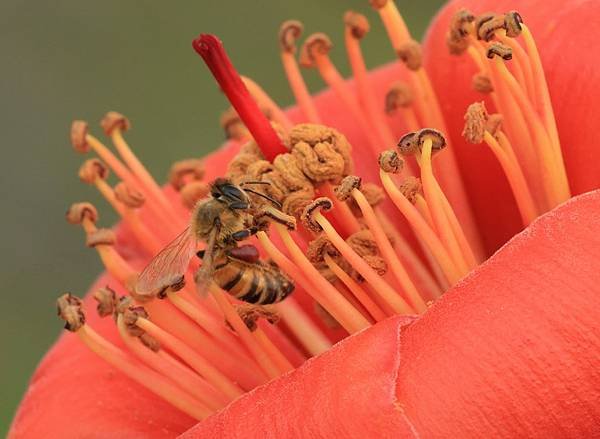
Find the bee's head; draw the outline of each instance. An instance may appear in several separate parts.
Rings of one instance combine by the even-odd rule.
[[[250,201],[248,196],[241,188],[230,181],[230,180],[222,178],[217,178],[213,183],[211,187],[211,196],[218,201],[226,204],[230,209],[248,209],[250,205]]]

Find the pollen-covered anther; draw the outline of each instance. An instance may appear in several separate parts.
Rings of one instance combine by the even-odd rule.
[[[296,51],[296,43],[298,39],[301,35],[303,31],[304,27],[300,21],[296,20],[287,20],[282,23],[279,30],[279,39],[280,45],[283,51],[294,54]]]
[[[420,43],[414,40],[410,40],[401,45],[397,50],[397,54],[400,60],[404,62],[407,68],[413,71],[420,69],[422,65],[423,59],[422,49]]]
[[[75,203],[70,206],[66,213],[66,218],[69,223],[77,225],[82,223],[85,218],[89,219],[92,223],[96,222],[98,218],[98,214],[97,210],[93,204],[86,202],[81,202],[79,203]]]
[[[128,332],[131,336],[136,337],[147,347],[157,353],[160,349],[160,343],[154,338],[140,328],[137,324],[138,319],[141,318],[148,319],[149,316],[146,310],[141,306],[130,306],[123,311],[123,321]]]
[[[115,129],[119,129],[122,131],[128,131],[131,125],[129,121],[125,116],[120,113],[114,111],[110,111],[103,117],[100,123],[101,126],[106,135],[110,136]]]
[[[412,91],[408,85],[409,84],[399,81],[391,85],[390,90],[386,93],[385,100],[385,110],[386,114],[390,114],[394,112],[400,108],[405,108],[410,107],[413,102],[413,95]]]
[[[70,293],[66,293],[57,298],[57,308],[58,316],[66,322],[64,328],[72,332],[75,332],[82,328],[85,323],[85,315],[82,308],[82,300]]]
[[[219,122],[224,132],[227,139],[232,139],[242,141],[250,136],[249,132],[247,128],[242,121],[238,114],[233,107],[231,107],[223,112],[219,120]]]
[[[475,74],[472,79],[472,85],[474,90],[484,94],[488,94],[494,91],[492,83],[490,77],[486,74],[481,72]]]
[[[180,191],[181,198],[182,202],[188,209],[193,209],[197,202],[204,198],[209,194],[210,190],[210,186],[208,183],[201,181],[192,181],[184,186]]]
[[[409,132],[401,137],[397,145],[401,155],[408,156],[416,154],[419,150],[419,146],[417,134],[416,132]],[[380,156],[380,167],[382,165],[381,154]],[[391,172],[390,170],[385,172]]]
[[[145,196],[139,191],[133,188],[124,182],[120,182],[115,186],[114,191],[116,199],[131,208],[138,208],[142,207],[145,202]]]
[[[334,193],[336,197],[339,201],[345,201],[350,198],[353,190],[356,189],[360,189],[361,185],[361,178],[354,175],[350,175],[345,177],[335,189]]]
[[[308,205],[311,204],[315,194],[314,190],[311,185],[311,187],[304,190],[300,190],[288,193],[283,200],[282,205],[282,211],[296,218],[301,218],[303,213]]]
[[[81,166],[79,170],[78,175],[81,181],[88,184],[93,184],[98,179],[104,180],[108,177],[109,171],[107,166],[99,159],[93,158],[85,161]]]
[[[90,151],[90,146],[87,141],[88,129],[88,122],[81,120],[74,120],[72,123],[70,133],[70,137],[73,148],[78,152],[82,153],[86,153]]]
[[[309,68],[313,67],[315,64],[316,57],[327,55],[332,48],[333,45],[329,37],[323,33],[314,33],[307,38],[301,48],[299,60],[300,65]]]
[[[303,174],[315,183],[332,180],[338,181],[352,171],[351,147],[346,138],[335,129],[317,124],[298,124],[290,131],[289,138],[292,156],[296,159],[299,168]]]
[[[349,28],[351,32],[353,37],[357,39],[361,39],[369,32],[370,28],[369,22],[365,16],[361,14],[354,11],[347,11],[344,15],[343,19],[345,24]]]
[[[487,13],[480,16],[476,17],[474,24],[476,34],[478,39],[486,41],[491,41],[494,36],[496,31],[504,28],[505,24],[505,16],[501,14]]]
[[[500,56],[503,60],[507,61],[512,59],[512,48],[499,43],[493,43],[488,46],[486,53],[486,55],[489,59],[493,59],[496,56]]]
[[[497,131],[499,131],[501,128],[503,120],[504,119],[502,115],[498,113],[488,115],[488,119],[486,125],[486,131],[487,131],[494,136],[496,135]]]
[[[116,242],[116,236],[113,230],[104,228],[101,228],[87,234],[86,237],[86,246],[91,248],[95,247],[99,245],[114,245]]]
[[[306,228],[316,233],[320,232],[322,229],[320,225],[314,220],[313,216],[321,211],[321,210],[328,211],[334,206],[332,202],[329,198],[321,197],[316,199],[306,206],[302,214],[301,218],[302,222]]]
[[[174,189],[179,191],[189,180],[202,180],[205,174],[205,167],[203,161],[199,159],[193,159],[193,158],[176,162],[171,166],[168,179],[170,184],[172,185]]]
[[[159,299],[165,299],[168,293],[173,292],[177,292],[184,288],[186,283],[185,275],[181,275],[174,280],[170,285],[165,286],[156,292],[156,297]]]
[[[504,17],[506,36],[513,38],[517,37],[521,34],[522,30],[522,26],[523,20],[520,14],[516,11],[511,11],[506,13]]]
[[[422,194],[422,185],[420,179],[416,177],[409,176],[400,183],[399,189],[403,196],[413,204],[416,202],[416,196]]]
[[[280,224],[284,226],[291,231],[295,230],[297,225],[295,217],[287,214],[277,209],[276,209],[269,206],[262,210],[258,213],[254,215],[254,220],[259,224],[267,224],[270,222],[274,222]]]
[[[125,325],[129,334],[132,336],[137,337],[141,336],[145,331],[136,325],[139,318],[149,319],[149,315],[143,306],[129,306],[122,312]]]
[[[449,30],[446,39],[446,43],[449,50],[452,55],[460,55],[468,49],[470,43],[468,37],[473,26],[472,24],[475,20],[475,16],[471,12],[466,9],[461,9],[455,13],[451,21]]]
[[[250,304],[238,304],[240,305],[235,305],[236,311],[246,326],[250,331],[255,331],[258,327],[257,323],[260,318],[264,319],[271,324],[275,324],[280,320],[280,316],[273,307]]]
[[[370,230],[361,230],[349,236],[346,241],[358,255],[362,257],[368,265],[380,275],[384,275],[388,269],[387,264],[381,256],[378,246]]]
[[[404,166],[404,160],[397,151],[393,150],[387,150],[380,153],[378,160],[380,168],[385,172],[390,173],[400,173]],[[402,138],[398,145],[402,152]]]
[[[462,135],[468,143],[479,144],[483,142],[486,129],[486,125],[488,120],[488,114],[483,102],[478,102],[470,105],[467,110],[464,117],[465,123]]]
[[[131,305],[132,307],[133,299],[131,296],[122,296],[117,299],[115,306],[115,313],[120,314],[124,313]]]
[[[104,317],[109,316],[114,314],[116,310],[118,302],[118,299],[115,291],[106,285],[105,287],[99,289],[94,292],[93,296],[97,303],[97,312],[100,317]]]
[[[426,139],[430,139],[432,142],[432,151],[436,152],[441,150],[445,148],[447,143],[444,135],[438,130],[431,128],[424,128],[416,132],[416,142],[420,150],[422,147],[423,143]]]

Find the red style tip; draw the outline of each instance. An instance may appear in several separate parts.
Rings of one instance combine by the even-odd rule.
[[[221,41],[213,34],[202,34],[197,38],[193,40],[192,45],[195,51],[201,56],[230,102],[237,112],[257,143],[267,160],[271,161],[278,155],[287,151],[281,140],[250,94],[230,60],[225,51]]]

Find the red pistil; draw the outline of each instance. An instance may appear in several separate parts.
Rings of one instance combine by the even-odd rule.
[[[193,48],[203,59],[220,86],[259,146],[266,158],[271,161],[278,155],[287,151],[281,140],[271,125],[270,121],[265,117],[252,97],[231,62],[225,51],[221,41],[215,36],[211,34],[202,34],[192,42]]]

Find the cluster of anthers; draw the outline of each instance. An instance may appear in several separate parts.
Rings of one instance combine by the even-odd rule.
[[[69,222],[83,226],[87,246],[95,248],[115,283],[94,293],[99,316],[113,316],[123,344],[112,344],[86,324],[82,301],[68,293],[58,300],[59,314],[87,346],[123,373],[193,417],[201,420],[251,389],[301,365],[308,358],[326,351],[342,330],[350,335],[395,314],[418,314],[483,260],[481,245],[451,148],[442,134],[446,129],[439,105],[423,65],[420,45],[412,39],[393,1],[371,1],[405,70],[406,81],[394,83],[380,103],[368,78],[359,41],[370,31],[366,17],[354,12],[345,13],[345,45],[355,81],[355,89],[345,82],[328,55],[333,46],[326,35],[319,33],[308,36],[296,60],[296,43],[303,25],[295,20],[282,23],[279,36],[283,67],[305,122],[295,126],[258,84],[237,74],[217,37],[202,35],[193,43],[234,107],[221,118],[227,136],[243,145],[229,164],[226,177],[210,183],[204,180],[203,162],[197,158],[177,163],[170,169],[170,187],[163,191],[133,153],[122,134],[131,126],[124,116],[110,111],[100,123],[119,156],[91,134],[85,121],[74,121],[70,137],[77,152],[94,151],[98,157],[84,162],[79,174],[82,181],[94,185],[120,216],[136,243],[119,244],[119,233],[97,227],[98,213],[91,203],[75,203],[66,214]],[[472,82],[476,90],[490,97],[498,113],[489,115],[482,103],[473,103],[466,112],[463,136],[470,142],[487,144],[504,170],[525,225],[571,196],[540,58],[530,31],[517,12],[476,16],[463,9],[455,14],[447,39],[451,54],[468,54],[479,70]],[[299,66],[314,68],[342,102],[366,141],[352,148],[345,135],[321,124],[320,114],[302,78]],[[133,244],[139,254],[158,255],[139,277],[139,264],[125,256]],[[394,125],[400,123],[411,131],[396,141]],[[364,181],[356,175],[352,157],[360,157]],[[401,233],[401,217],[410,225],[411,236]],[[120,181],[113,187],[107,180],[109,168]],[[206,247],[199,254],[204,261],[199,270],[196,244]]]

